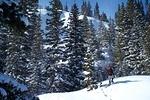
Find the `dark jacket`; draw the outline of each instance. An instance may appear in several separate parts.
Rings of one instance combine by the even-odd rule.
[[[113,74],[113,70],[110,66],[107,70],[107,74],[110,76],[114,75]]]

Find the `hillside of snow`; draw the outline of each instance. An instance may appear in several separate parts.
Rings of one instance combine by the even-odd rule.
[[[150,100],[150,85],[149,87],[150,81],[150,76],[126,76],[128,77],[115,78],[114,80],[114,84],[113,84],[109,86],[106,84],[108,84],[108,80],[103,82],[102,85],[103,86],[96,89],[90,91],[87,91],[87,89],[84,89],[79,91],[64,93],[53,93],[45,94],[38,96],[40,99],[41,100]]]
[[[47,10],[45,9],[39,9],[40,15],[41,13],[41,18],[42,22],[41,29],[45,31],[46,21],[47,17],[48,18],[47,14]],[[64,11],[62,11],[61,20],[64,20],[64,24],[63,27],[68,25],[69,21],[69,16],[70,12]],[[87,17],[90,23],[91,20],[94,25],[95,29],[97,29],[100,23],[100,21],[92,17]],[[109,27],[107,22],[102,22],[104,26],[108,29]],[[83,15],[79,15],[79,19],[83,19]]]

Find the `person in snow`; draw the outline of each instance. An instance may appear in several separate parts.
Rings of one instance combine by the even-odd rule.
[[[109,85],[113,84],[115,82],[113,81],[114,75],[113,70],[111,65],[109,65],[108,68],[106,68],[107,73],[109,81]]]

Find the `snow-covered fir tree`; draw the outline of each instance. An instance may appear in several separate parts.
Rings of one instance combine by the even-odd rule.
[[[145,42],[145,48],[147,53],[146,54],[150,55],[150,46],[149,45],[150,41],[149,37],[150,39],[149,35],[150,37],[149,33],[150,35],[149,31],[150,33],[150,3],[149,3],[147,12],[146,13],[146,22],[145,26],[146,30],[146,33],[144,37],[145,39],[144,38]]]
[[[115,26],[116,28],[115,21],[114,20],[110,18],[109,21],[109,26],[108,30],[109,38],[109,48],[108,52],[110,57],[110,61],[114,63],[115,57],[114,59],[115,47],[115,43],[116,33]]]
[[[93,13],[91,8],[91,4],[88,0],[88,2],[84,1],[83,2],[81,6],[81,14],[84,15],[92,17],[93,15]]]
[[[128,53],[124,59],[126,64],[128,64],[124,66],[129,66],[127,67],[132,69],[133,70],[129,73],[132,74],[141,74],[142,72],[142,67],[143,69],[142,63],[144,59],[143,44],[144,27],[144,17],[142,13],[143,12],[140,4],[139,3],[138,1],[137,3],[135,2],[134,14],[133,25],[131,30],[129,31],[131,31],[130,36],[128,43],[128,51],[129,49]]]
[[[10,75],[14,77],[14,78],[19,80],[23,82],[26,82],[26,79],[28,74],[28,70],[27,66],[28,62],[28,48],[26,44],[26,36],[27,36],[24,32],[25,28],[25,24],[21,21],[21,14],[22,14],[20,10],[19,11],[19,6],[21,5],[16,5],[15,7],[15,4],[12,8],[8,8],[7,10],[5,8],[5,13],[10,13],[11,16],[8,16],[8,20],[6,17],[8,23],[11,23],[8,29],[9,33],[8,35],[7,33],[8,37],[8,43],[7,45],[8,47],[6,51],[7,52],[6,63],[5,72]],[[7,11],[8,9],[10,11]]]
[[[85,53],[85,49],[84,44],[85,42],[83,38],[82,25],[81,27],[80,22],[81,22],[78,17],[79,13],[78,8],[76,4],[72,4],[74,5],[72,6],[70,15],[69,20],[70,18],[68,33],[69,33],[69,37],[68,40],[70,42],[66,45],[67,49],[67,55],[68,65],[70,69],[70,82],[72,86],[73,87],[69,89],[72,91],[78,90],[82,88],[83,88],[83,79],[84,81],[83,72],[83,68]]]
[[[60,9],[62,8],[59,6],[60,2],[59,0],[53,0],[51,1],[50,2],[50,7],[46,10],[48,10],[48,14],[49,18],[47,19],[46,34],[46,44],[49,45],[49,49],[48,47],[46,51],[47,61],[46,70],[47,70],[45,74],[47,74],[47,83],[49,87],[48,90],[50,92],[64,92],[65,90],[65,81],[63,81],[63,78],[67,77],[63,75],[65,71],[64,72],[65,68],[63,65],[64,64],[60,64],[62,61],[63,50],[61,49],[62,47],[63,42],[61,38],[61,37],[63,30],[62,26],[63,24],[61,20],[60,21],[60,16],[62,12]]]
[[[117,19],[117,26],[118,24],[117,40],[119,42],[116,42],[118,47],[120,48],[116,49],[116,52],[120,52],[115,54],[117,54],[116,57],[119,57],[120,60],[118,64],[120,65],[120,71],[119,71],[121,75],[141,74],[145,72],[144,65],[145,67],[145,59],[146,59],[144,43],[145,31],[145,21],[144,8],[142,2],[138,1],[128,0],[127,5],[125,6],[119,7],[118,12],[116,17]]]
[[[40,28],[40,17],[39,13],[40,14],[37,10],[38,10],[38,2],[37,0],[35,1],[29,2],[29,6],[28,4],[29,9],[28,9],[30,13],[28,13],[28,19],[30,23],[28,26],[28,30],[27,32],[29,35],[30,36],[29,39],[31,39],[30,42],[31,51],[30,52],[30,61],[28,65],[30,69],[29,83],[30,89],[32,93],[34,93],[38,94],[44,91],[45,87],[45,82],[42,82],[46,80],[47,79],[43,79],[42,72],[44,65],[43,53],[42,44],[42,34]]]
[[[98,31],[97,29],[97,34],[98,48],[101,49],[105,47],[106,48],[110,47],[109,46],[109,35],[107,30],[103,23],[103,21],[100,21]]]
[[[6,58],[6,54],[7,44],[6,46],[7,42],[7,36],[8,32],[6,27],[4,26],[2,22],[0,22],[0,72],[4,72],[4,68],[6,67],[6,61],[5,63]]]
[[[83,45],[87,48],[86,49],[84,60],[84,68],[85,80],[84,78],[85,82],[87,88],[88,86],[89,90],[93,89],[93,86],[92,86],[94,82],[94,63],[95,47],[94,41],[95,39],[95,33],[92,32],[92,27],[91,29],[90,24],[93,24],[91,23],[93,22],[89,23],[87,18],[84,14],[83,21],[83,27],[82,25],[83,29],[82,27],[83,31],[85,44]]]
[[[124,33],[123,35],[124,28],[123,28],[125,21],[124,22],[125,12],[125,6],[123,2],[121,6],[119,4],[118,9],[118,10],[116,14],[116,20],[115,18],[117,27],[116,32],[115,47],[115,55],[114,53],[115,61],[116,65],[117,63],[118,69],[118,74],[122,75],[122,73],[120,73],[123,68],[122,65],[123,61],[122,63],[124,55],[123,50],[124,44],[125,46],[124,37]]]

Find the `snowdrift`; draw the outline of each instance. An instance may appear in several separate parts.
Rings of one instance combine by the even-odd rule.
[[[41,99],[39,100],[150,100],[150,85],[149,87],[150,81],[150,76],[126,76],[128,77],[115,78],[114,81],[115,83],[109,86],[106,84],[108,84],[108,80],[107,80],[102,83],[102,87],[99,87],[98,89],[90,90],[92,91],[87,91],[87,89],[84,89],[79,91],[64,93],[51,93],[37,96]]]

